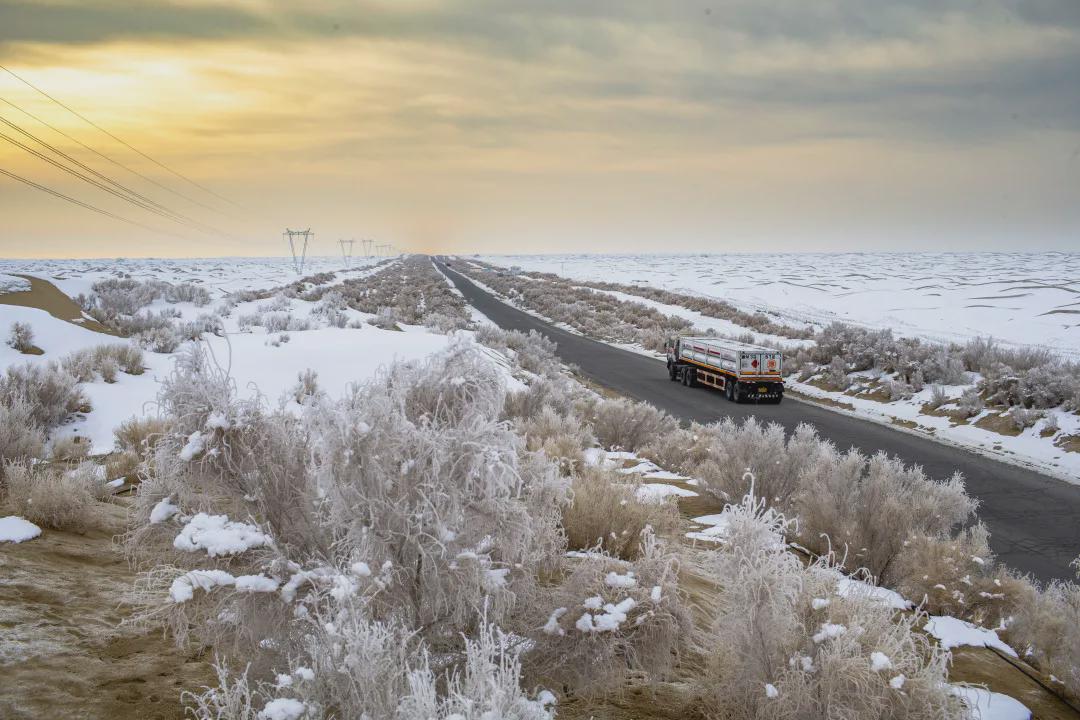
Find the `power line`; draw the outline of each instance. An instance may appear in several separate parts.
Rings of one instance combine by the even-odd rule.
[[[0,173],[24,184],[76,205],[116,220],[158,233],[184,239],[181,235],[149,226],[116,214],[89,204],[27,179],[0,167]]]
[[[149,210],[157,209],[169,219],[208,234],[214,234],[228,236],[228,234],[204,224],[171,209],[138,192],[127,187],[90,167],[73,157],[5,118],[0,117],[0,122],[29,138],[85,171],[119,189],[131,197],[121,196],[130,201],[133,197],[139,206]],[[13,143],[18,145],[29,152],[35,152],[19,143]],[[6,136],[0,135],[11,142],[15,142]]]
[[[119,143],[146,159],[179,178],[213,196],[240,209],[236,203],[180,173],[136,148],[80,113],[1,64],[0,68],[53,102],[97,129]]]
[[[210,205],[204,203],[159,182],[107,155],[90,146],[5,98],[0,97],[1,101],[48,128],[116,166],[121,168],[154,185],[193,204],[208,210],[221,214],[221,210]]]
[[[65,172],[119,198],[131,203],[166,219],[176,220],[165,213],[141,201],[134,199],[63,164],[9,136],[0,131],[0,139],[4,139],[10,143],[19,147]],[[193,227],[187,223],[181,222],[184,226]]]

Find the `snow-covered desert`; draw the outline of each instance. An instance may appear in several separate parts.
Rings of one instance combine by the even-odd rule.
[[[818,717],[842,706],[847,716],[941,718],[1067,717],[1079,685],[1075,616],[1076,585],[1025,578],[996,561],[962,478],[934,477],[899,460],[844,452],[806,426],[793,434],[755,420],[686,426],[648,405],[600,392],[558,359],[556,345],[538,335],[502,330],[476,310],[431,257],[312,259],[302,277],[285,259],[6,261],[0,265],[2,325],[0,524],[0,713],[5,717],[59,716],[287,720],[337,717],[540,720],[552,718]],[[800,314],[798,302],[777,294],[764,321],[748,295],[711,289],[746,310],[689,309],[656,300],[644,306],[720,332],[750,332],[808,354],[824,344],[825,302]],[[482,285],[551,283],[469,260],[453,261]],[[632,332],[642,297],[601,289]],[[615,278],[603,258],[579,260],[572,283]],[[562,272],[561,260],[516,258],[502,264]],[[660,262],[657,278],[684,277],[690,258]],[[792,386],[812,388],[817,362],[807,354],[804,377]],[[490,288],[530,312],[528,293]],[[645,334],[620,343],[650,353]],[[698,292],[708,272],[677,289]],[[643,264],[623,277],[641,283]]]

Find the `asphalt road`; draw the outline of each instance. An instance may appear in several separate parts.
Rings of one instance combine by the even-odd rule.
[[[868,455],[882,451],[923,467],[930,477],[944,479],[959,471],[964,475],[968,492],[980,501],[979,515],[991,532],[991,547],[1002,562],[1042,580],[1075,578],[1069,563],[1080,554],[1080,487],[1041,474],[914,435],[789,398],[780,405],[739,405],[725,400],[721,392],[702,387],[692,389],[669,381],[663,362],[570,333],[505,304],[441,262],[437,263],[474,307],[502,328],[524,331],[534,330],[553,340],[563,361],[577,366],[587,378],[622,395],[651,404],[683,420],[710,423],[727,416],[742,418],[756,415],[760,420],[781,423],[789,432],[802,422],[813,424],[821,435],[843,449],[855,446]]]

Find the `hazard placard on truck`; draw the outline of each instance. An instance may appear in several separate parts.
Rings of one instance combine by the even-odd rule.
[[[721,390],[729,400],[736,402],[761,402],[780,403],[785,389],[782,378],[782,353],[771,348],[712,337],[680,337],[670,339],[667,349],[667,365],[670,379],[688,386],[706,385]]]

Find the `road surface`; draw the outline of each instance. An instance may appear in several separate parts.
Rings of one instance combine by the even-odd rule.
[[[649,403],[683,420],[710,423],[728,416],[742,418],[756,415],[760,420],[781,423],[789,432],[802,422],[814,424],[819,434],[844,449],[854,446],[869,455],[882,450],[909,463],[921,465],[930,477],[944,479],[959,471],[964,475],[968,492],[980,501],[979,516],[991,532],[991,547],[1001,561],[1041,580],[1076,578],[1069,565],[1080,553],[1080,487],[1028,470],[883,425],[835,412],[810,403],[786,400],[780,405],[739,405],[726,401],[720,392],[701,388],[690,388],[670,382],[663,362],[570,333],[505,304],[438,260],[438,267],[452,280],[470,304],[501,328],[524,331],[535,330],[557,343],[560,359],[578,367],[587,378],[624,396]]]

